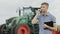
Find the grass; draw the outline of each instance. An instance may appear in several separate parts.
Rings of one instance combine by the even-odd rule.
[[[57,26],[58,30],[60,30],[60,25]]]

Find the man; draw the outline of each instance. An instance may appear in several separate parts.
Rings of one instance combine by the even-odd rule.
[[[33,19],[32,22],[32,24],[36,24],[38,21],[39,25],[39,34],[52,34],[52,31],[57,31],[56,18],[48,12],[48,10],[49,4],[45,2],[41,4],[41,9],[38,9],[37,13]],[[53,27],[49,26],[46,24],[43,23],[46,22],[50,22],[48,21],[53,21]],[[46,30],[44,30],[44,28],[49,28]],[[42,14],[41,12],[42,10]]]

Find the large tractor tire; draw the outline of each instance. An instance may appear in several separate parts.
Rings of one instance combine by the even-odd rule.
[[[33,34],[39,34],[39,25],[38,24],[34,24],[33,27]]]
[[[2,34],[2,28],[5,27],[6,24],[2,24],[0,27],[0,34]]]
[[[26,24],[19,24],[21,25],[17,25],[14,29],[14,34],[30,34],[31,32],[30,31],[30,27]]]
[[[10,34],[10,32],[9,28],[6,27],[6,24],[2,26],[1,30],[1,34]]]

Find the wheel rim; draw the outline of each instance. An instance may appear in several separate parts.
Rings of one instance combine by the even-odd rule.
[[[29,28],[28,27],[23,25],[24,26],[19,27],[18,30],[18,34],[29,34]]]

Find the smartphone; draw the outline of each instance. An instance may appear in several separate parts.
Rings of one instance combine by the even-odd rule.
[[[42,13],[42,10],[39,12]],[[39,9],[41,9],[40,7]]]

